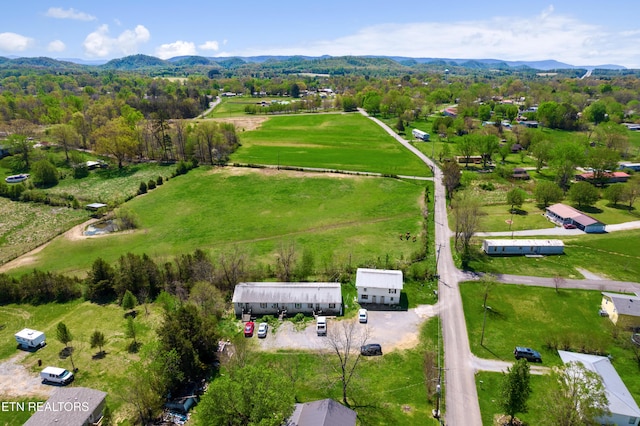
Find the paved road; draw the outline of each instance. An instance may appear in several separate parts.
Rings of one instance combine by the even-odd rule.
[[[455,267],[450,246],[451,231],[448,226],[447,209],[444,186],[442,182],[442,172],[429,158],[410,144],[382,122],[373,117],[369,117],[400,143],[412,152],[434,171],[435,205],[437,268],[440,276],[439,289],[439,309],[442,325],[445,360],[444,367],[446,409],[445,414],[445,423],[451,425],[482,426],[477,390],[475,383],[475,370],[472,360],[458,282],[466,277]],[[366,112],[359,110],[363,115],[367,116]]]

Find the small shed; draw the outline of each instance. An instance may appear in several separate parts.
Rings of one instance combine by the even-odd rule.
[[[18,332],[14,335],[18,345],[25,349],[30,350],[35,350],[40,348],[46,345],[46,337],[44,332],[39,331],[27,328],[25,328]]]
[[[483,250],[489,255],[505,256],[524,255],[556,255],[564,253],[564,242],[560,240],[540,239],[489,239],[483,241]]]
[[[93,203],[86,205],[86,208],[89,210],[96,211],[100,209],[101,208],[107,207],[107,204],[101,203],[95,202],[97,203]]]

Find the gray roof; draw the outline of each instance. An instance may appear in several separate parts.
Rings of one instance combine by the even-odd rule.
[[[588,369],[595,372],[600,375],[603,381],[609,402],[609,409],[612,414],[618,414],[631,417],[640,417],[640,409],[607,357],[570,352],[558,350],[559,355],[564,363],[576,362],[580,362]]]
[[[612,302],[618,314],[636,316],[640,316],[640,297],[632,295],[614,293],[602,292],[602,295],[608,297]]]
[[[356,287],[378,288],[389,289],[396,289],[403,290],[403,276],[402,271],[398,270],[368,269],[369,268],[358,268],[356,276]]]
[[[292,415],[285,425],[289,426],[355,426],[357,413],[332,399],[326,399],[300,404],[296,404]]]
[[[341,287],[340,283],[303,283],[281,282],[249,282],[236,284],[232,301],[234,303],[310,303],[319,304],[334,303],[338,304],[342,303]]]
[[[41,410],[35,412],[24,425],[27,426],[83,426],[89,417],[94,411],[103,401],[106,397],[106,393],[101,391],[82,387],[68,387],[57,389],[52,395],[44,404]]]

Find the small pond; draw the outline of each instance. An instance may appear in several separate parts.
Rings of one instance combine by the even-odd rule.
[[[114,220],[105,220],[98,222],[94,223],[88,226],[83,233],[83,235],[88,236],[101,235],[110,233],[118,231],[117,225]]]

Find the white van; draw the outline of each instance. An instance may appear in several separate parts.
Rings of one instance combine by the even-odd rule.
[[[317,319],[317,335],[319,336],[323,336],[327,334],[327,321],[325,316],[318,316]]]
[[[65,385],[73,381],[74,377],[73,373],[69,371],[62,368],[48,366],[43,370],[41,371],[40,376],[43,380],[43,383],[47,384],[48,383]]]

